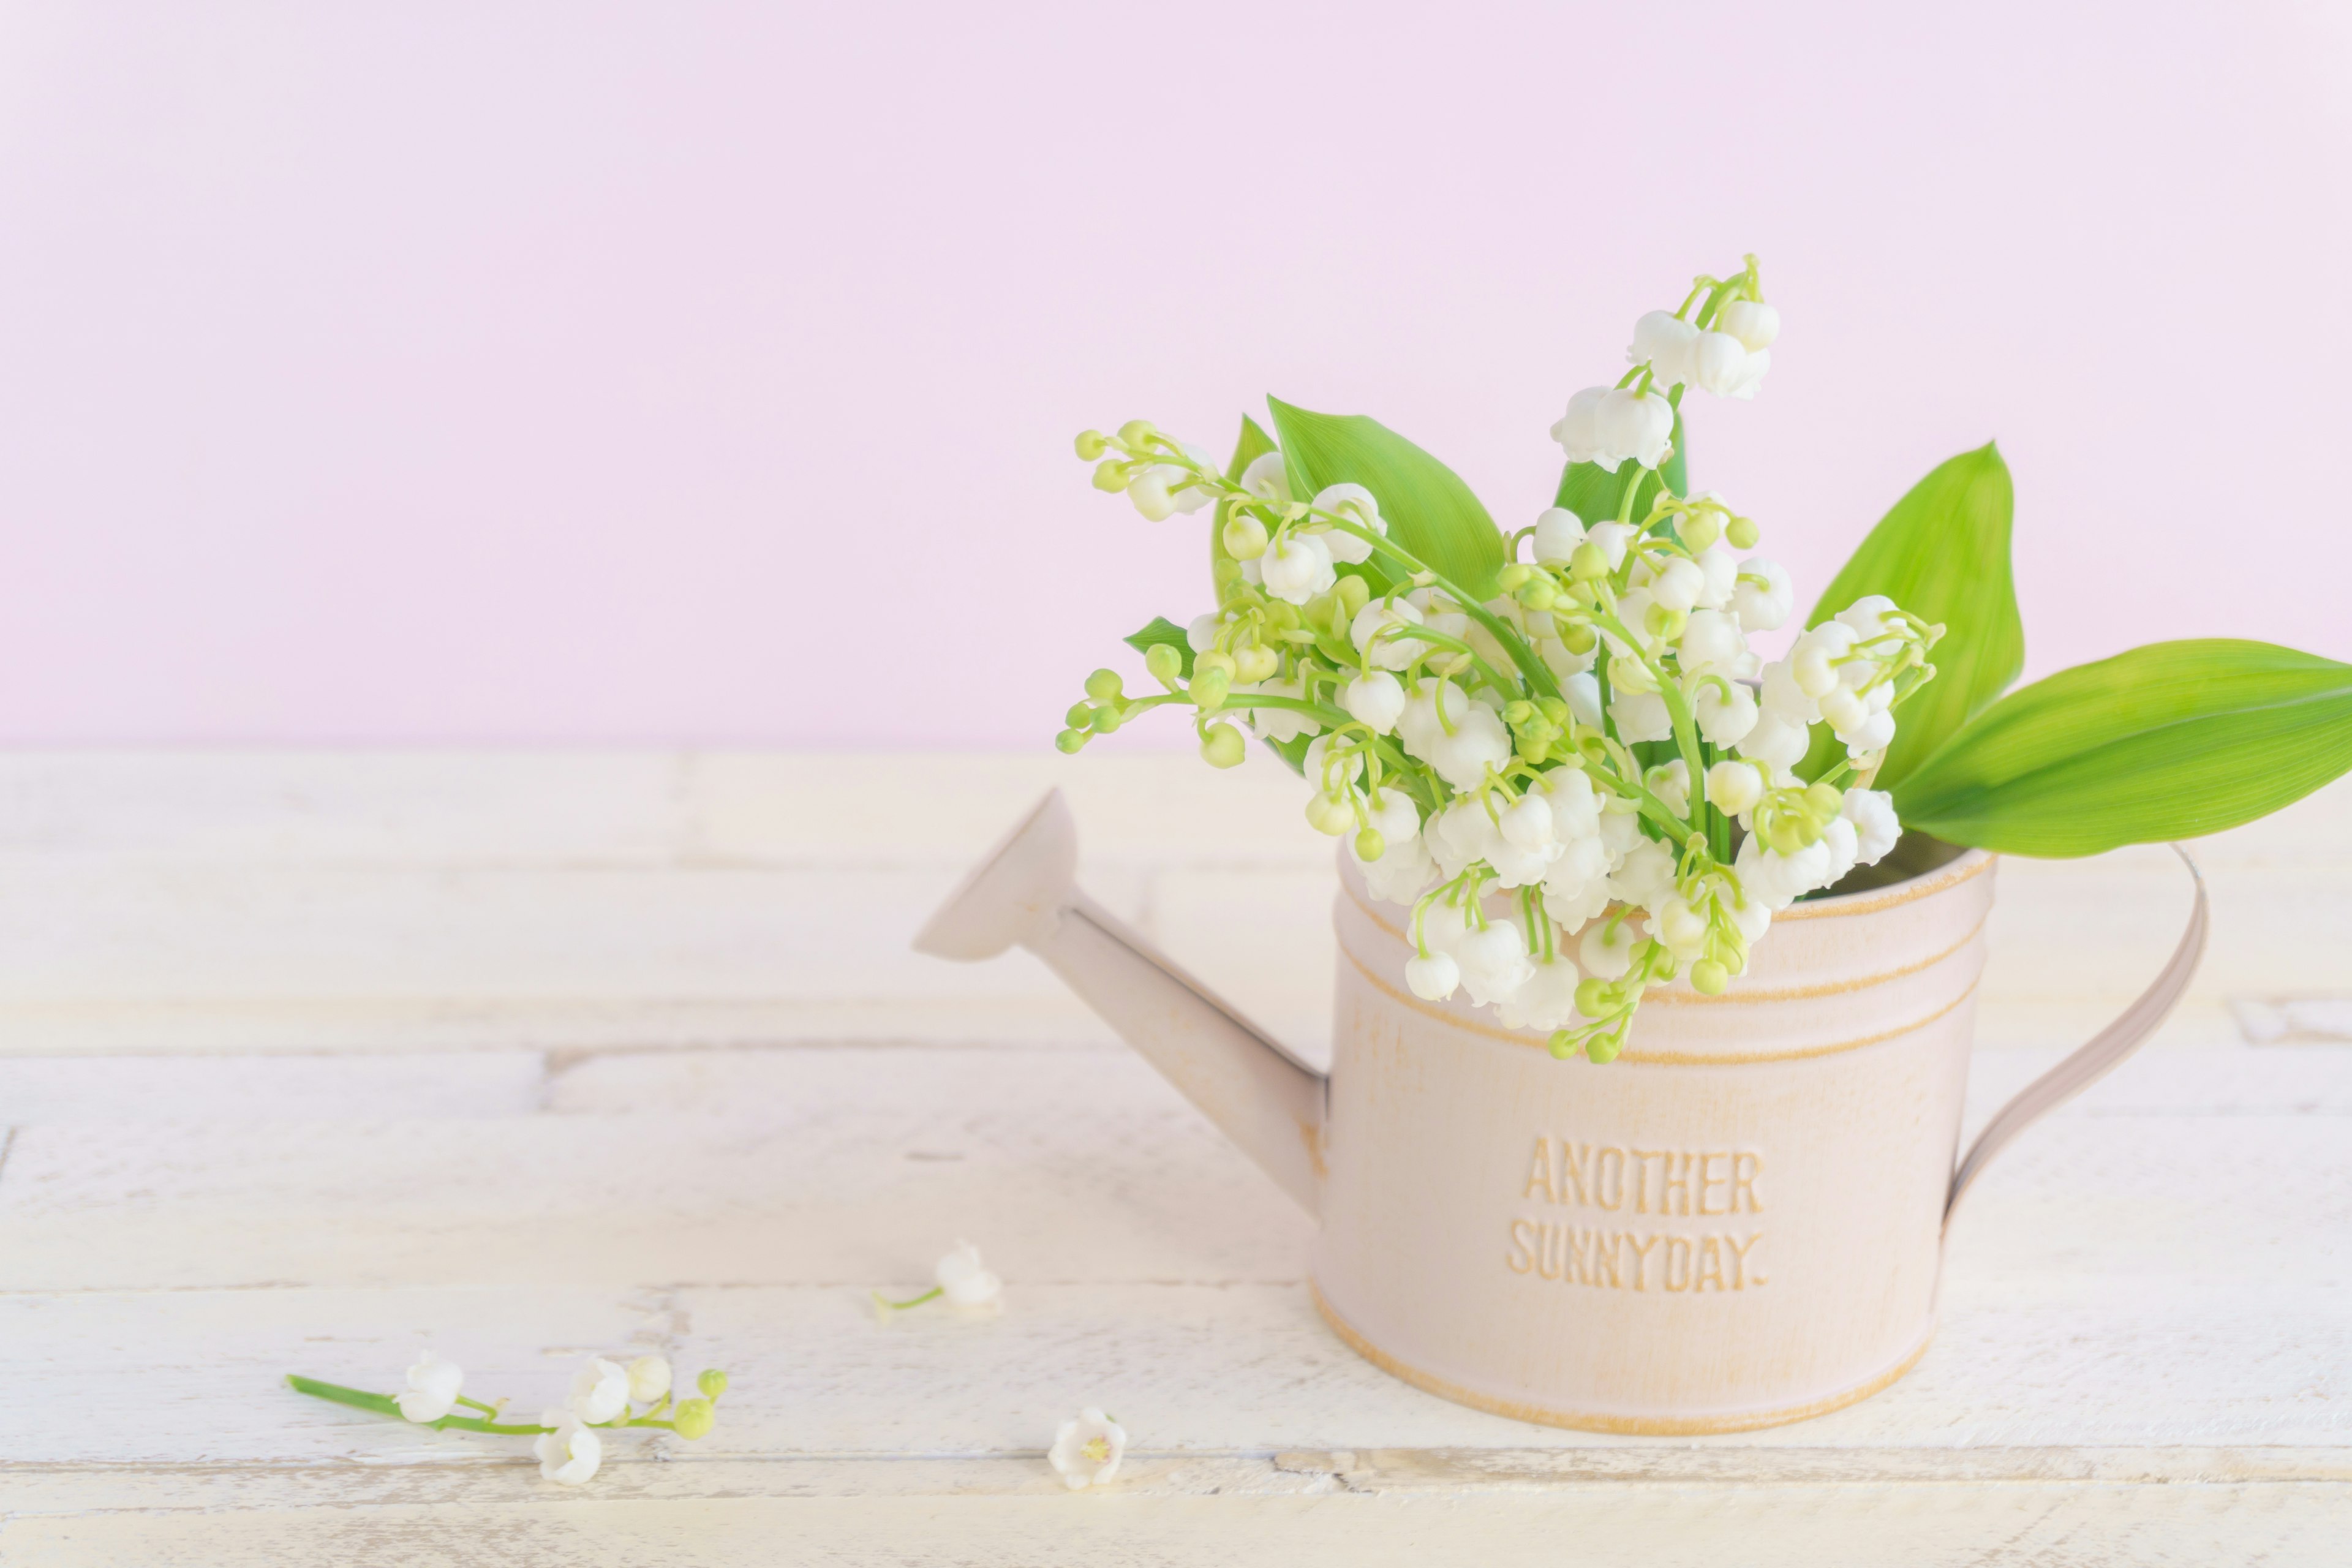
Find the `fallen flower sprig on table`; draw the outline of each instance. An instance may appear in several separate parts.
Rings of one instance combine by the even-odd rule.
[[[1001,1304],[1002,1280],[985,1268],[977,1247],[961,1239],[935,1266],[935,1285],[931,1289],[902,1300],[892,1300],[877,1291],[872,1292],[878,1314],[887,1319],[889,1312],[908,1310],[942,1298],[952,1306],[966,1309],[991,1309]]]
[[[599,1431],[635,1426],[668,1430],[688,1440],[700,1439],[714,1428],[716,1404],[730,1384],[726,1372],[706,1369],[696,1379],[699,1394],[672,1403],[672,1369],[667,1357],[643,1356],[625,1365],[596,1356],[575,1377],[567,1406],[544,1410],[538,1424],[499,1421],[508,1401],[488,1404],[463,1395],[464,1370],[426,1349],[406,1373],[406,1387],[397,1395],[382,1394],[289,1373],[287,1383],[298,1392],[321,1399],[401,1418],[438,1430],[457,1429],[499,1436],[532,1436],[543,1478],[566,1485],[582,1485],[595,1475],[604,1456]],[[476,1415],[456,1415],[458,1405],[482,1414]]]

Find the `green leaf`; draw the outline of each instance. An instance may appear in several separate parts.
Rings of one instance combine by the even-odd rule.
[[[2023,632],[2014,594],[2011,558],[2013,489],[2009,471],[1993,443],[1944,462],[1918,483],[1876,525],[1823,593],[1805,625],[1819,626],[1869,594],[1884,595],[1906,610],[1947,628],[1929,656],[1937,675],[1901,706],[1895,739],[1877,776],[1882,789],[1899,783],[2014,681],[2023,664]],[[1844,752],[1824,730],[1800,772],[1816,779]]]
[[[1192,672],[1193,656],[1186,628],[1176,625],[1164,617],[1156,617],[1149,625],[1121,640],[1140,653],[1148,654],[1152,647],[1159,645],[1171,646],[1177,649],[1181,661],[1180,674],[1188,680]]]
[[[2203,639],[2160,643],[2061,672],[2001,700],[1964,726],[1894,791],[1903,824],[1953,843],[2041,857],[2079,857],[2129,844],[2197,837],[2238,826],[2281,808],[2352,768],[2352,666],[2257,641]]]
[[[1227,504],[1222,503],[1213,510],[1210,534],[1213,584],[1220,608],[1231,598],[1233,590],[1241,581],[1238,563],[1230,556],[1223,544],[1223,524],[1226,517]],[[1276,449],[1274,440],[1251,417],[1244,414],[1234,454],[1224,473],[1229,483],[1238,484],[1249,465],[1263,454]],[[1186,670],[1189,675],[1191,655],[1186,651]]]
[[[1627,462],[1612,472],[1590,462],[1567,465],[1552,504],[1571,510],[1588,525],[1617,518],[1628,482],[1638,479],[1639,486],[1630,515],[1643,517],[1664,486],[1678,496],[1688,494],[1685,426],[1677,405],[1672,437],[1673,452],[1661,470],[1645,470]]]
[[[1330,484],[1360,483],[1374,494],[1391,539],[1481,603],[1496,594],[1494,579],[1505,561],[1503,540],[1486,508],[1454,473],[1425,451],[1367,416],[1316,414],[1269,397],[1268,402],[1284,450],[1295,498],[1305,500]]]

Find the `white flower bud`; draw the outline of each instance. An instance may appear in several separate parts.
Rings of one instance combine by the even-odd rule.
[[[1858,730],[1872,716],[1868,703],[1851,689],[1841,684],[1820,698],[1820,708],[1823,719],[1843,740]]]
[[[1852,870],[1857,862],[1858,838],[1855,826],[1840,816],[1824,826],[1821,844],[1828,850],[1829,865],[1822,874],[1822,887],[1833,887]]]
[[[1456,721],[1453,734],[1441,734],[1432,742],[1426,759],[1444,781],[1457,790],[1470,790],[1483,783],[1489,769],[1498,769],[1507,762],[1513,751],[1509,732],[1492,706],[1483,701],[1473,701]]]
[[[1148,521],[1160,521],[1173,514],[1177,508],[1168,490],[1162,469],[1155,468],[1138,475],[1128,486],[1127,494],[1138,511]]]
[[[1405,706],[1406,695],[1396,675],[1381,669],[1372,669],[1348,683],[1341,690],[1340,702],[1351,717],[1381,734],[1391,733]]]
[[[1777,338],[1780,328],[1780,315],[1775,307],[1761,301],[1739,300],[1726,303],[1717,313],[1717,325],[1719,330],[1738,339],[1746,349],[1753,353],[1768,349]]]
[[[1706,796],[1717,809],[1736,817],[1749,811],[1759,800],[1765,787],[1765,778],[1760,770],[1751,763],[1727,759],[1717,763],[1708,770],[1706,777]]]
[[[1871,595],[1856,601],[1834,617],[1836,623],[1846,626],[1855,632],[1855,641],[1864,641],[1885,635],[1889,629],[1885,620],[1885,615],[1896,607],[1890,598],[1882,595]]]
[[[1209,651],[1213,647],[1216,636],[1224,622],[1217,613],[1208,613],[1194,618],[1187,627],[1187,643],[1192,651],[1197,654]]]
[[[1575,513],[1564,508],[1553,507],[1542,510],[1536,521],[1533,542],[1536,561],[1544,564],[1562,566],[1567,564],[1576,547],[1585,537],[1585,528]]]
[[[1567,1026],[1575,1017],[1574,1000],[1580,975],[1576,966],[1564,956],[1533,964],[1530,975],[1513,994],[1497,1004],[1499,1021],[1507,1028],[1551,1031]]]
[[[1609,569],[1613,572],[1622,565],[1634,531],[1630,525],[1611,520],[1595,524],[1587,531],[1586,540],[1600,551]]]
[[[1632,363],[1651,364],[1656,383],[1667,386],[1693,380],[1696,347],[1700,334],[1696,326],[1664,310],[1647,312],[1638,320],[1629,357]]]
[[[1893,742],[1896,730],[1895,721],[1890,711],[1874,711],[1861,725],[1849,733],[1842,733],[1839,738],[1848,747],[1849,756],[1857,758],[1883,750]]]
[[[1612,868],[1612,853],[1597,833],[1567,840],[1542,878],[1548,910],[1565,926],[1572,927],[1601,913],[1606,907],[1609,896],[1607,882]]]
[[[1695,560],[1705,583],[1696,600],[1697,606],[1712,611],[1725,611],[1730,607],[1736,591],[1739,563],[1729,551],[1716,544],[1699,552]]]
[[[1600,802],[1590,778],[1580,769],[1559,768],[1544,774],[1538,787],[1548,803],[1553,837],[1565,842],[1596,837],[1600,825]]]
[[[1405,969],[1406,983],[1414,994],[1424,1000],[1434,1002],[1448,999],[1460,985],[1461,971],[1455,960],[1444,952],[1433,951],[1426,956],[1417,955],[1408,961]]]

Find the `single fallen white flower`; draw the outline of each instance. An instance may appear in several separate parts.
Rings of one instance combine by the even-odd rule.
[[[465,1378],[463,1369],[428,1349],[421,1352],[417,1360],[406,1372],[406,1388],[395,1397],[402,1415],[412,1422],[431,1423],[449,1415],[455,1407]]]
[[[1126,1432],[1097,1407],[1086,1407],[1075,1420],[1062,1423],[1047,1458],[1068,1489],[1076,1490],[1097,1485],[1106,1485],[1115,1479],[1127,1445]]]
[[[574,1376],[570,1405],[583,1421],[593,1424],[607,1422],[627,1413],[631,1394],[631,1377],[629,1372],[616,1363],[596,1356]]]
[[[672,1369],[667,1358],[657,1355],[649,1355],[635,1359],[626,1369],[630,1396],[636,1403],[650,1405],[657,1403],[671,1391]]]
[[[534,1447],[543,1479],[568,1486],[582,1486],[594,1476],[602,1461],[601,1439],[574,1411],[548,1410],[542,1414],[541,1424],[556,1428],[535,1438]]]
[[[984,1268],[979,1249],[969,1242],[961,1240],[938,1261],[934,1275],[946,1300],[954,1306],[974,1308],[995,1304],[1001,1297],[1002,1286],[999,1277]]]

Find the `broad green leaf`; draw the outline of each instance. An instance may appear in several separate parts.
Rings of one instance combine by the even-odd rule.
[[[2352,768],[2352,666],[2268,644],[2221,638],[2159,643],[2062,672],[2003,698],[1964,726],[1894,790],[1903,824],[1952,843],[2059,858],[2095,853],[2127,844],[2192,837],[2235,826],[2281,808]]]
[[[1186,628],[1176,625],[1164,617],[1156,617],[1149,625],[1121,640],[1140,653],[1148,654],[1152,647],[1159,645],[1171,646],[1177,649],[1181,661],[1180,673],[1186,679],[1191,677],[1193,657]]]
[[[1227,552],[1223,542],[1223,527],[1227,509],[1223,503],[1213,510],[1210,537],[1213,588],[1221,608],[1232,596],[1234,588],[1240,581],[1239,564]],[[1228,482],[1238,484],[1244,472],[1259,456],[1276,449],[1276,443],[1251,417],[1244,414],[1234,451],[1224,473]],[[1186,653],[1188,673],[1191,656]]]
[[[1817,626],[1868,595],[1885,595],[1902,608],[1947,628],[1930,655],[1937,677],[1904,703],[1897,715],[1898,729],[1878,776],[1880,788],[1898,784],[2013,682],[2023,666],[2023,632],[2014,595],[2011,559],[2013,492],[2011,476],[1994,444],[1947,460],[1919,482],[1876,525],[1823,593],[1805,624]],[[1824,730],[1800,772],[1819,777],[1844,752]]]
[[[1454,473],[1425,451],[1366,416],[1319,415],[1269,397],[1268,402],[1284,450],[1295,498],[1306,500],[1331,483],[1360,483],[1375,496],[1392,540],[1482,603],[1496,594],[1494,577],[1504,563],[1503,541],[1485,506]]]
[[[1612,472],[1590,462],[1567,465],[1552,504],[1572,510],[1588,525],[1615,519],[1620,513],[1627,483],[1638,477],[1639,486],[1630,515],[1637,518],[1645,515],[1663,485],[1677,496],[1688,494],[1685,426],[1677,405],[1672,437],[1673,452],[1661,470],[1640,469],[1628,461]]]

